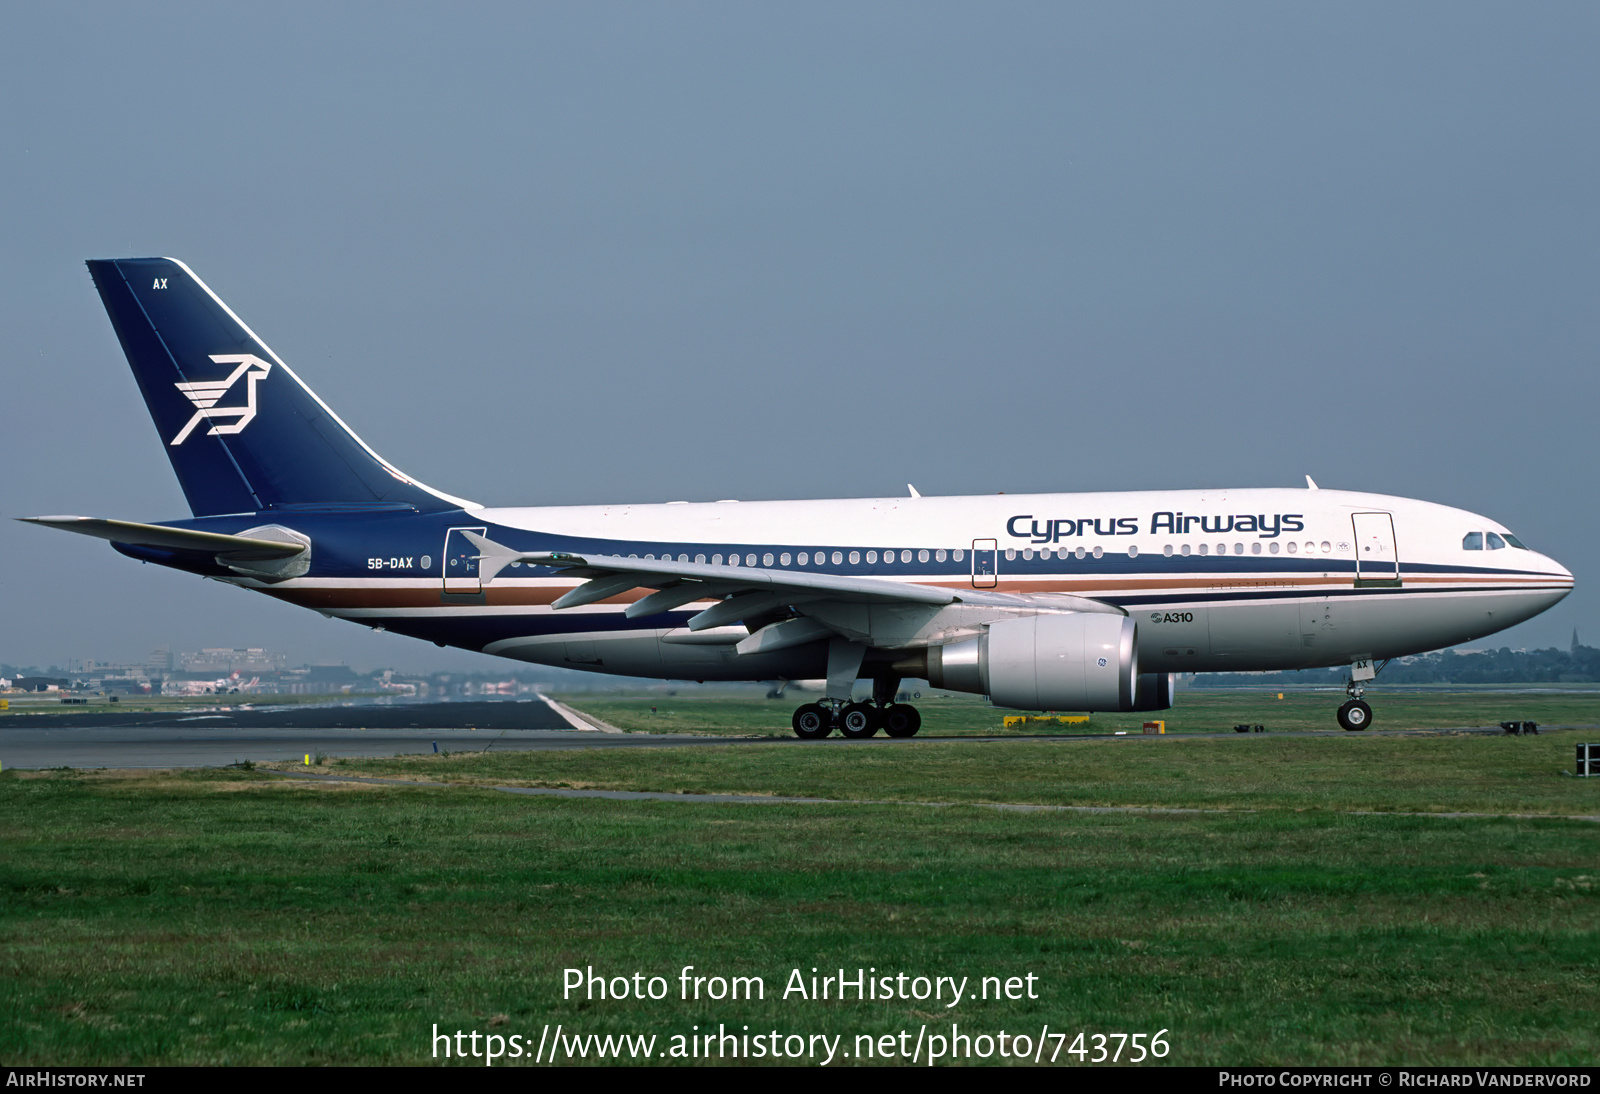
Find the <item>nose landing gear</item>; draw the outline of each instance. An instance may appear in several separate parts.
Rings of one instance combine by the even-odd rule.
[[[1352,666],[1351,674],[1346,683],[1346,689],[1349,699],[1339,708],[1336,718],[1341,728],[1347,731],[1363,731],[1371,725],[1373,714],[1371,706],[1363,700],[1365,683],[1375,677],[1388,662],[1387,658],[1375,667],[1370,660],[1357,661]]]
[[[1337,715],[1338,724],[1346,731],[1358,731],[1365,730],[1370,725],[1372,718],[1372,710],[1369,704],[1360,699],[1353,699],[1343,704],[1339,709]]]

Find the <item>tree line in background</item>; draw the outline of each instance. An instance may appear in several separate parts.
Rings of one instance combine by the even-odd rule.
[[[1376,684],[1493,684],[1600,683],[1600,648],[1574,644],[1570,649],[1514,650],[1507,648],[1469,652],[1445,651],[1393,660],[1381,670]],[[1349,668],[1341,667],[1273,673],[1222,673],[1200,674],[1188,683],[1195,687],[1218,687],[1279,684],[1288,686],[1343,685]]]

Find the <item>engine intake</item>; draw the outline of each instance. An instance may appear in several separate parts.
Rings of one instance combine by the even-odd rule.
[[[932,686],[987,695],[996,705],[1022,709],[1093,711],[1124,711],[1161,708],[1135,706],[1140,693],[1134,621],[1126,616],[1093,613],[1054,613],[992,622],[984,635],[927,650],[927,679]]]

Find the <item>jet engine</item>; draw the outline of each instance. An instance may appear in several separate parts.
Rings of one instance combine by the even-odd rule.
[[[997,705],[1020,709],[1092,711],[1123,711],[1164,708],[1136,706],[1137,699],[1160,702],[1159,688],[1151,688],[1148,697],[1140,696],[1134,621],[1126,616],[1095,613],[1052,613],[993,622],[981,636],[927,649],[927,680],[934,687],[985,694]]]
[[[1137,712],[1157,711],[1170,709],[1174,704],[1173,700],[1176,689],[1176,673],[1142,673],[1138,674],[1135,701],[1130,710]]]

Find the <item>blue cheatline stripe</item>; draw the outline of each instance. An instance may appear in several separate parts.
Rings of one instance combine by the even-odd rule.
[[[449,527],[484,522],[469,511],[424,514],[402,511],[354,515],[329,508],[322,511],[268,512],[169,522],[172,526],[233,533],[267,522],[283,521],[310,536],[316,544],[310,577],[370,576],[366,558],[401,555],[431,559],[431,565],[398,576],[442,576],[444,538]],[[900,563],[896,547],[894,562],[865,563],[866,550],[888,551],[879,547],[822,546],[830,561],[800,566],[796,557],[803,551],[815,558],[815,545],[669,543],[567,536],[493,526],[490,537],[518,551],[554,551],[665,558],[723,555],[756,556],[758,568],[810,573],[964,582],[970,579],[970,552],[965,560]],[[1356,560],[1321,557],[1263,556],[1169,556],[1143,551],[1136,557],[1108,553],[1102,557],[1000,560],[998,581],[1068,579],[1099,576],[1165,579],[1188,576],[1252,579],[1329,573],[1354,576]],[[1401,562],[1402,576],[1559,577],[1536,570],[1436,563]],[[525,565],[505,570],[503,576],[551,577],[562,573],[558,568]],[[864,559],[856,564],[830,562],[835,549],[846,558],[854,550]],[[777,561],[785,551],[792,556],[787,568]],[[773,566],[761,565],[764,555],[773,554]]]

